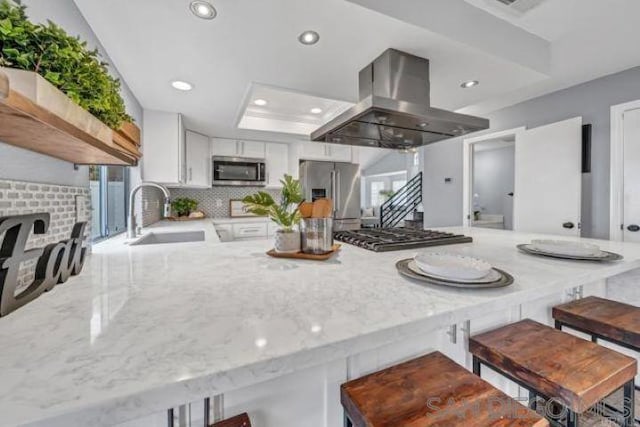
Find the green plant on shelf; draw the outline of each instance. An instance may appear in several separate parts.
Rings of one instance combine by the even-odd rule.
[[[284,175],[284,179],[280,181],[283,186],[279,203],[277,203],[269,193],[262,191],[244,198],[243,202],[247,211],[256,215],[263,216],[267,216],[273,221],[281,227],[284,232],[290,232],[301,221],[301,216],[298,207],[303,200],[302,189],[300,182],[294,179],[289,175]]]
[[[189,216],[191,212],[195,211],[198,205],[198,201],[188,198],[177,198],[171,202],[171,206],[173,211],[180,217],[185,216]]]
[[[134,121],[126,112],[125,104],[120,94],[121,84],[119,80],[110,75],[107,63],[102,60],[97,49],[89,50],[86,42],[77,37],[70,36],[66,31],[51,21],[44,24],[37,24],[30,21],[26,14],[26,7],[18,0],[0,0],[0,66],[16,68],[36,72],[64,93],[73,101],[107,125],[116,130],[125,122]]]

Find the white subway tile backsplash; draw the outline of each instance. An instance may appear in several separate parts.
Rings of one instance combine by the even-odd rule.
[[[86,221],[91,225],[91,210],[89,188],[79,187],[71,187],[6,180],[0,180],[0,217],[45,212],[50,213],[50,222],[48,232],[43,235],[31,235],[27,243],[27,248],[42,247],[51,243],[55,243],[69,238],[74,224],[79,221]],[[19,281],[18,291],[33,280],[35,263],[22,265]],[[90,225],[86,230],[86,244],[89,245],[90,241],[89,235],[90,231]],[[78,211],[78,202],[84,203],[84,210]],[[4,236],[0,235],[0,242]]]

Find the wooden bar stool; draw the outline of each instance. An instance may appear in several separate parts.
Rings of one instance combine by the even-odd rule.
[[[435,352],[346,383],[341,385],[341,400],[345,413],[345,426],[366,427],[427,427],[431,426],[502,427],[548,426],[548,422],[542,417],[509,397],[486,382],[457,364],[439,352]]]
[[[539,396],[548,401],[558,403],[564,407],[561,414],[548,414],[553,421],[566,415],[567,426],[578,426],[579,416],[619,389],[623,387],[625,400],[624,409],[624,426],[633,426],[634,414],[634,378],[637,372],[636,360],[596,344],[562,332],[548,326],[528,319],[485,333],[469,338],[469,350],[473,356],[473,371],[479,376],[482,363],[528,390],[532,399]]]
[[[211,425],[211,427],[251,427],[251,424],[248,415],[244,413],[229,419],[217,422]]]
[[[601,339],[635,351],[640,352],[640,308],[630,305],[602,298],[591,296],[554,307],[552,313],[556,328],[560,330],[565,326],[590,335],[593,342]]]

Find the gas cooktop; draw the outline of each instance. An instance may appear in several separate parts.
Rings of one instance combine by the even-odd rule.
[[[431,230],[419,230],[403,228],[373,228],[371,229],[365,229],[346,231],[341,231],[334,233],[335,240],[360,247],[377,252],[381,252],[410,249],[416,248],[473,242],[472,238],[462,235]]]

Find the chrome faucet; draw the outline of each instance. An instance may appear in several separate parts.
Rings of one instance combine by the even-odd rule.
[[[137,236],[136,227],[136,221],[134,213],[135,209],[134,210],[135,195],[142,187],[152,187],[160,189],[164,194],[165,198],[163,212],[163,217],[169,217],[171,213],[170,194],[168,189],[163,185],[153,182],[142,182],[131,190],[129,202],[129,210],[127,232],[127,238],[134,238]]]

